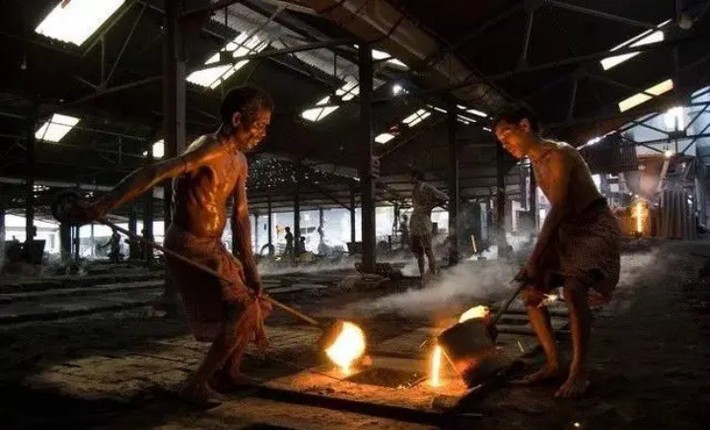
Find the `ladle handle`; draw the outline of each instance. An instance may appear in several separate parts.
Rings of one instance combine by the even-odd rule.
[[[524,282],[520,282],[518,286],[513,293],[496,313],[493,322],[494,325],[497,325],[503,315],[507,310],[523,288],[524,288],[525,284]]]

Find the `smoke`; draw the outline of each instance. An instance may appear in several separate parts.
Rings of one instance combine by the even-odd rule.
[[[406,292],[388,295],[378,299],[374,303],[370,301],[357,303],[351,306],[358,311],[373,314],[395,313],[405,316],[424,317],[432,315],[439,309],[449,307],[454,304],[481,302],[503,297],[507,294],[511,293],[514,286],[510,285],[511,280],[519,268],[511,263],[496,261],[484,262],[464,262],[451,269],[444,271],[439,277],[426,287],[421,289],[411,289]],[[415,262],[414,270],[418,272]],[[409,268],[408,264],[403,271]]]
[[[364,301],[350,305],[353,311],[372,316],[391,313],[411,317],[429,317],[463,306],[468,307],[477,304],[500,300],[512,293],[516,285],[510,283],[520,266],[515,261],[497,260],[475,262],[467,261],[445,271],[434,281],[426,287],[388,295],[373,301]],[[670,257],[668,248],[662,247],[652,251],[621,255],[620,280],[614,296],[632,294],[636,289],[670,276],[677,276],[678,256]],[[418,274],[416,263],[410,263],[401,271],[406,272],[413,271]]]

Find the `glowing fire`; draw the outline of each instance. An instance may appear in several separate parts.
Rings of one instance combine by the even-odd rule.
[[[350,373],[350,368],[351,364],[365,353],[365,337],[363,331],[355,324],[348,322],[344,322],[341,332],[331,346],[326,349],[326,354],[342,371],[346,375]]]
[[[485,318],[490,312],[489,308],[485,306],[480,305],[469,309],[462,314],[459,319],[459,323],[462,323],[470,319]]]
[[[639,234],[643,232],[643,203],[639,201],[639,202],[636,203],[635,210],[636,226],[636,230]]]
[[[441,385],[440,373],[441,369],[442,355],[442,350],[439,345],[435,345],[433,350],[431,362],[430,385],[433,387],[437,387]]]

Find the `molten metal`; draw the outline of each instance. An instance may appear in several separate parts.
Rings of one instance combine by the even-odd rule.
[[[643,203],[640,201],[636,203],[635,210],[636,226],[636,230],[639,234],[643,232]]]
[[[365,353],[365,337],[363,331],[355,324],[348,322],[344,322],[341,331],[333,343],[325,351],[327,355],[333,363],[337,365],[345,375],[349,375],[351,365]]]
[[[431,364],[430,385],[433,387],[437,387],[441,385],[441,377],[440,377],[442,357],[442,349],[439,345],[435,345],[432,355]]]
[[[469,309],[462,314],[459,319],[459,323],[462,323],[470,319],[484,318],[488,316],[490,312],[489,308],[485,306],[480,305]]]

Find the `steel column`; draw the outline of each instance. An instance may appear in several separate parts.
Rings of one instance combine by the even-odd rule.
[[[293,231],[294,241],[294,255],[296,255],[295,251],[300,239],[300,183],[302,178],[301,173],[301,168],[297,165],[295,166],[296,172],[295,184],[294,193],[294,227]]]
[[[350,196],[350,216],[351,238],[351,242],[354,244],[356,241],[356,222],[355,211],[356,207],[355,202],[355,185],[351,183]]]
[[[165,30],[163,69],[164,67],[163,82],[164,138],[165,158],[172,158],[184,152],[185,148],[185,117],[186,113],[185,102],[185,70],[184,50],[182,34],[182,27],[179,21],[181,3],[170,0],[165,0]],[[170,180],[166,180],[163,185],[164,193],[164,221],[166,229],[172,220],[172,184]]]
[[[374,273],[376,264],[375,198],[375,183],[373,175],[373,159],[374,151],[372,121],[372,100],[373,78],[372,49],[367,43],[360,43],[358,52],[359,56],[360,118],[360,124],[361,156],[359,174],[361,188],[362,254],[362,270],[366,273]]]
[[[496,165],[497,169],[496,200],[496,233],[498,252],[498,257],[500,258],[507,255],[507,241],[505,235],[505,205],[506,201],[505,190],[505,174],[506,174],[504,162],[504,151],[500,145],[496,145]]]
[[[35,136],[35,129],[38,105],[34,101],[27,116],[26,133],[26,153],[27,157],[26,184],[25,219],[26,243],[29,244],[31,243],[36,233],[34,225],[34,197],[35,175],[35,146],[36,141]],[[26,248],[29,253],[29,245]]]
[[[272,212],[271,200],[270,195],[267,200],[267,204],[268,224],[268,244],[270,245],[270,249],[273,245],[273,230],[272,221],[273,217]]]
[[[457,143],[457,110],[455,102],[451,101],[447,110],[447,129],[450,159],[449,198],[448,206],[449,214],[449,265],[452,266],[459,262],[459,245],[458,222],[460,195],[459,149]]]
[[[530,179],[529,184],[529,209],[531,213],[533,224],[533,231],[537,233],[538,225],[537,197],[537,188],[536,179],[533,168],[532,164],[531,162],[529,169],[529,173]]]
[[[153,188],[150,188],[145,194],[145,199],[143,235],[145,239],[152,241],[154,240],[153,229],[154,214],[153,197]],[[149,244],[144,244],[144,258],[149,268],[153,262],[153,249]],[[153,160],[152,149],[152,145],[149,141],[147,144],[147,153],[146,164],[152,164]]]
[[[137,208],[135,204],[136,203],[132,203],[129,210],[128,229],[131,234],[135,236],[138,232],[137,231]],[[134,259],[139,258],[139,244],[131,237],[129,248],[129,259]]]
[[[254,244],[255,254],[259,254],[259,234],[258,236],[259,228],[259,216],[258,212],[254,212]]]

